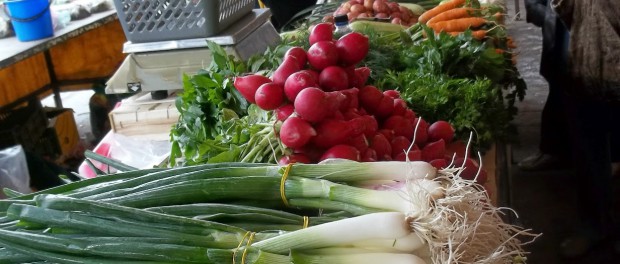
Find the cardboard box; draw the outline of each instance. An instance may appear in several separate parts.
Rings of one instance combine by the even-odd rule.
[[[48,118],[48,128],[53,129],[55,133],[46,134],[50,137],[56,137],[58,143],[59,149],[58,157],[55,159],[59,162],[62,162],[73,155],[75,150],[80,142],[80,138],[76,123],[72,109],[64,108],[45,108],[46,114]]]
[[[141,93],[123,100],[118,106],[109,113],[109,117],[112,130],[116,133],[128,136],[138,136],[145,138],[156,140],[168,140],[171,128],[178,121],[180,114],[175,105],[176,94],[172,94],[168,98],[159,100],[152,100],[149,93]]]

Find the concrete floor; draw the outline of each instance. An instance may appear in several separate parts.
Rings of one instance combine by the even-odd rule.
[[[541,29],[525,22],[524,0],[520,0],[520,20],[516,20],[516,10],[514,0],[506,0],[509,18],[506,23],[510,34],[518,47],[518,67],[528,86],[527,94],[524,101],[518,103],[519,113],[515,121],[518,127],[520,144],[511,146],[511,154],[509,182],[511,187],[510,205],[520,216],[515,222],[544,235],[526,248],[531,253],[528,257],[528,263],[535,264],[573,263],[600,264],[620,263],[610,245],[600,247],[584,258],[576,260],[566,260],[559,257],[558,246],[563,237],[575,226],[578,217],[574,206],[576,199],[571,191],[570,169],[539,172],[525,172],[518,169],[515,163],[538,150],[541,111],[547,98],[547,82],[538,74],[541,49]],[[87,139],[92,137],[90,130],[88,101],[83,98],[89,98],[92,91],[62,93],[64,106],[75,109],[76,120],[82,138]],[[45,105],[53,106],[53,100],[46,98]]]

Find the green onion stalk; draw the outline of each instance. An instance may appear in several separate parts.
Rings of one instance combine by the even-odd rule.
[[[502,217],[503,211],[491,205],[485,191],[474,182],[459,178],[460,168],[437,170],[424,162],[386,162],[370,163],[336,162],[316,165],[297,164],[288,166],[222,167],[181,173],[159,174],[156,180],[149,174],[104,186],[102,191],[74,189],[67,196],[39,195],[33,200],[14,200],[6,204],[8,220],[37,224],[52,227],[78,230],[83,233],[99,236],[133,237],[140,236],[175,240],[177,246],[198,247],[223,258],[237,259],[240,249],[247,255],[240,260],[246,261],[251,253],[294,263],[318,263],[322,261],[337,263],[353,263],[360,260],[358,254],[311,251],[328,248],[350,248],[363,250],[370,260],[385,256],[385,261],[401,259],[407,263],[506,263],[524,256],[519,238],[534,236],[527,231],[503,222]],[[251,208],[237,207],[202,208],[206,213],[196,212],[192,217],[204,215],[206,220],[190,218],[187,210],[195,204],[241,202],[270,205],[280,200],[284,206],[307,210],[318,210],[322,213],[332,213],[351,216],[343,219],[334,218],[287,233],[288,220],[299,223],[300,218],[268,211],[253,212]],[[258,217],[264,225],[259,230],[266,230],[283,226],[278,232],[248,232],[253,221],[243,221],[244,216]],[[360,188],[377,181],[382,182],[382,188]],[[170,215],[173,206],[187,206],[176,211],[186,216]],[[230,219],[239,226],[216,222]]]

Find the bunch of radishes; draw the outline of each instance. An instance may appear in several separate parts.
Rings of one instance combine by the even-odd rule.
[[[371,18],[390,19],[390,23],[408,26],[417,23],[418,17],[409,9],[400,5],[396,2],[391,2],[387,0],[352,0],[342,3],[339,8],[334,12],[334,16],[343,15],[347,15],[350,22],[359,18]]]
[[[371,69],[365,67],[355,67],[369,52],[369,42],[366,36],[355,32],[347,34],[337,40],[333,40],[333,25],[329,23],[321,23],[312,28],[309,38],[311,46],[307,51],[299,47],[294,47],[288,50],[281,65],[275,70],[270,78],[260,75],[251,75],[235,78],[234,85],[245,98],[265,110],[274,110],[278,120],[282,122],[279,131],[280,141],[291,151],[280,159],[280,164],[287,164],[293,162],[312,163],[331,158],[339,158],[365,162],[398,160],[427,161],[439,168],[447,167],[455,155],[455,166],[466,164],[467,170],[463,172],[462,177],[473,179],[479,168],[473,159],[465,159],[465,145],[460,141],[454,141],[454,128],[447,121],[438,121],[430,125],[409,108],[397,90],[387,90],[383,92],[376,87],[366,84]],[[483,184],[487,177],[483,175],[479,180]]]

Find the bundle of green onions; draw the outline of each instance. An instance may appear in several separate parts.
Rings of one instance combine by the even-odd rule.
[[[379,162],[371,163],[338,162],[317,165],[297,164],[284,167],[262,164],[228,163],[146,171],[134,170],[68,184],[33,194],[21,195],[0,202],[0,247],[0,263],[19,263],[41,261],[56,263],[287,263],[301,264],[312,263],[514,263],[524,259],[521,239],[535,237],[525,230],[503,222],[501,211],[490,204],[485,191],[473,182],[458,178],[460,168],[450,168],[439,171],[426,162]]]

